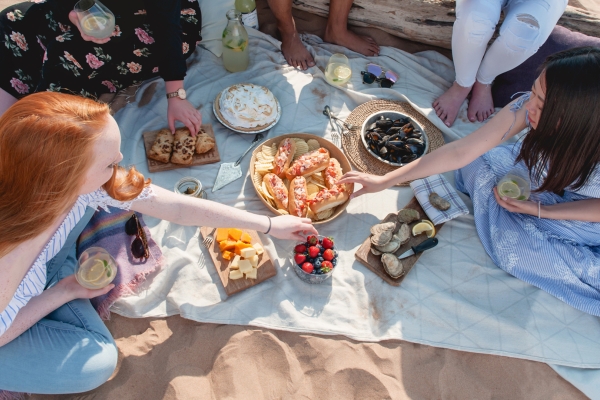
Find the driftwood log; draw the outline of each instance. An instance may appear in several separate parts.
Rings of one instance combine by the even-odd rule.
[[[443,0],[354,0],[349,17],[349,23],[360,26],[376,27],[396,36],[418,42],[450,49],[451,45],[452,28],[455,18],[455,1]],[[591,36],[600,37],[600,15],[584,9],[569,6],[557,24],[572,30]],[[322,16],[328,16],[329,10],[329,0],[293,0],[293,7],[305,11]]]

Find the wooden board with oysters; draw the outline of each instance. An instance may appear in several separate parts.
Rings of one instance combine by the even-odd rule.
[[[279,136],[266,141],[253,152],[250,164],[250,173],[254,187],[262,202],[273,212],[280,215],[288,214],[311,218],[314,224],[324,223],[333,219],[343,212],[349,201],[349,196],[353,191],[353,185],[336,185],[337,180],[345,173],[351,170],[350,163],[341,150],[332,143],[315,135],[298,133]]]
[[[425,219],[426,215],[415,197],[401,210],[396,213],[388,214],[382,221],[371,228],[371,234],[363,243],[355,254],[355,258],[391,285],[398,287],[420,257],[421,252],[398,261],[397,256],[425,241],[429,237],[433,237],[443,224],[434,225]],[[382,254],[388,254],[382,259]]]

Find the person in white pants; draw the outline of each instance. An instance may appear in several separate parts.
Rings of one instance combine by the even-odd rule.
[[[547,39],[567,6],[568,0],[456,0],[456,20],[453,27],[452,46],[453,59],[455,66],[456,78],[452,86],[432,103],[437,115],[448,127],[453,125],[461,105],[471,92],[467,114],[470,122],[485,121],[494,111],[491,89],[492,83],[497,76],[516,67],[532,56]],[[498,38],[487,48],[488,43],[492,36],[499,21],[501,12],[505,15]]]

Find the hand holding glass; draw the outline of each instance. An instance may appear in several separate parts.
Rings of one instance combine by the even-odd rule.
[[[512,169],[499,181],[497,186],[498,194],[502,197],[512,198],[518,200],[527,200],[530,195],[530,186],[531,186],[529,177],[525,172],[518,169]]]
[[[75,5],[74,10],[76,14],[83,32],[88,35],[98,39],[104,39],[111,36],[115,27],[115,18],[113,13],[105,6],[100,2],[96,0],[80,0]]]
[[[80,285],[88,289],[100,289],[105,287],[113,281],[117,272],[117,266],[116,262],[108,252],[102,248],[98,247],[90,247],[80,255],[78,265],[75,272],[76,279]]]

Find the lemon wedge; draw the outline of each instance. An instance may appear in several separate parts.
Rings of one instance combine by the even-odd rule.
[[[103,278],[106,271],[105,265],[102,260],[97,259],[92,266],[85,275],[85,281],[89,283],[97,282]]]
[[[498,189],[499,194],[504,197],[517,198],[521,197],[521,191],[518,185],[512,181],[506,181],[501,183]]]
[[[351,75],[351,69],[346,66],[339,66],[334,69],[333,73],[338,79],[343,80],[349,78]]]
[[[430,238],[434,237],[436,233],[435,227],[434,226],[430,221],[426,220],[422,220],[422,221],[413,226],[412,231],[413,236],[416,236],[422,233],[426,233],[427,237]]]

